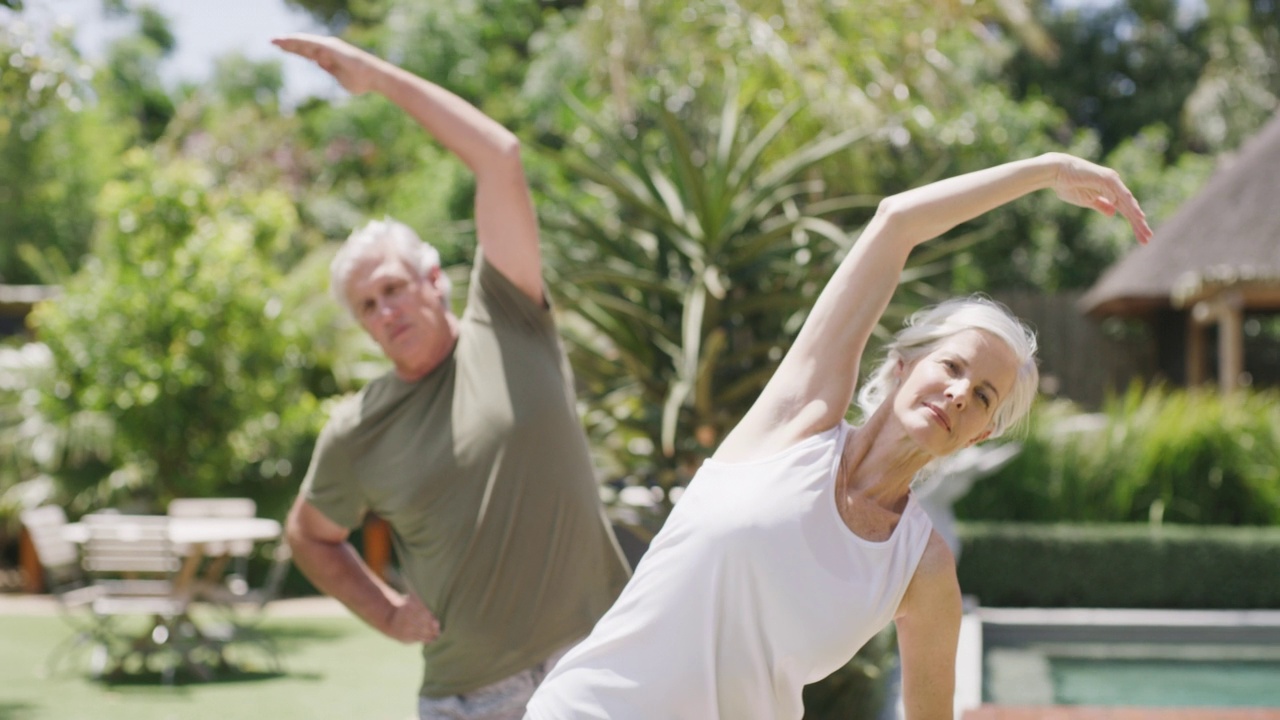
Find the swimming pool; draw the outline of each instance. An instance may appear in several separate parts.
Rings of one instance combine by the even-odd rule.
[[[982,608],[982,647],[981,690],[983,702],[999,705],[1077,705],[1165,707],[1280,707],[1280,613],[1272,611],[1211,612],[1191,611],[1092,610],[1011,610]]]

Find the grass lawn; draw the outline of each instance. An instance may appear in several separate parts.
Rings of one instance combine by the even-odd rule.
[[[56,615],[0,615],[0,720],[220,720],[229,719],[298,720],[359,719],[378,720],[408,720],[416,717],[416,691],[420,678],[421,660],[417,648],[388,640],[352,617],[267,617],[259,627],[273,637],[279,646],[283,674],[248,673],[207,683],[182,682],[166,687],[154,676],[109,683],[89,677],[87,651],[74,654],[51,675],[45,669],[49,653],[73,631]]]

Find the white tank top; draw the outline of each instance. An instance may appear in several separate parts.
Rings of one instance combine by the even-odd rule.
[[[747,720],[803,717],[802,688],[839,668],[892,619],[925,548],[933,526],[912,496],[891,538],[879,543],[853,535],[838,513],[834,496],[838,462],[851,426],[844,422],[766,459],[749,463],[704,463],[653,542],[618,600],[589,636],[559,662],[530,701],[526,718],[549,720],[592,718],[615,720]]]

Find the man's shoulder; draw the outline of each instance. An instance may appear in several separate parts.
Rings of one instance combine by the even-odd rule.
[[[400,385],[390,371],[371,380],[358,391],[350,393],[335,401],[331,409],[326,431],[335,440],[349,437],[358,430],[365,419],[390,400]]]

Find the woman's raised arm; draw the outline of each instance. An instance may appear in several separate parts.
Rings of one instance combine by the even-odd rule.
[[[834,426],[844,417],[855,390],[860,357],[875,326],[890,301],[912,248],[988,211],[1034,191],[1051,188],[1062,200],[1110,215],[1120,212],[1130,223],[1139,242],[1147,243],[1152,233],[1135,198],[1113,170],[1062,153],[1049,153],[932,183],[882,200],[877,212],[819,296],[805,324],[774,375],[742,422],[726,438],[715,456],[722,461],[744,461],[763,457]]]

